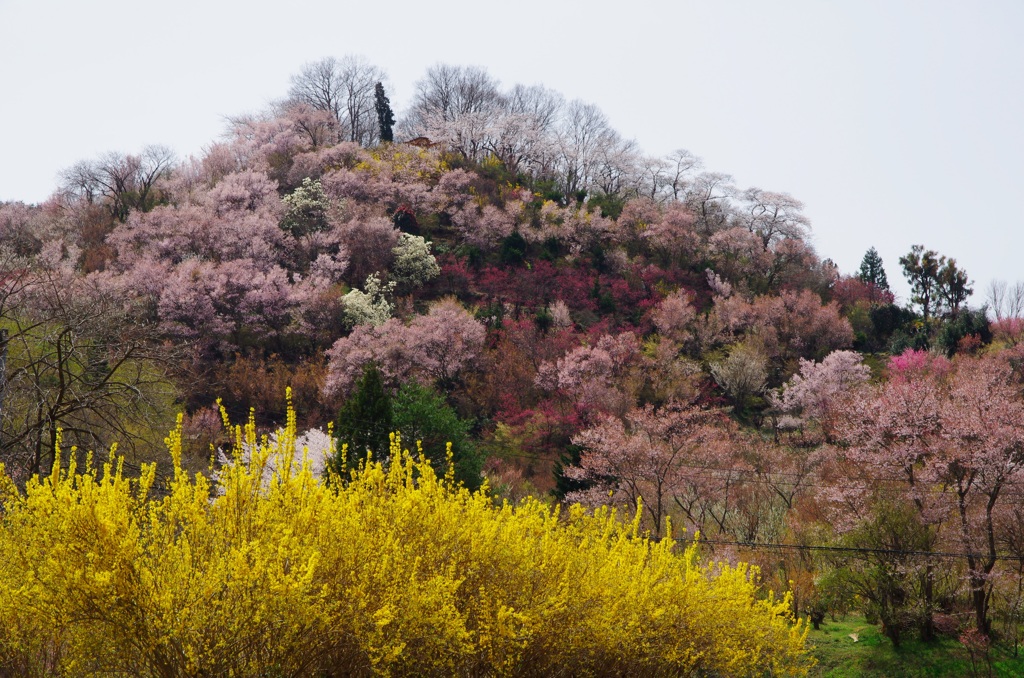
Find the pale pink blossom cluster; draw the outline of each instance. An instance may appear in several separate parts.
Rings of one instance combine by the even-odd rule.
[[[485,327],[453,299],[446,299],[434,304],[426,314],[415,316],[407,325],[394,318],[378,326],[360,325],[349,335],[338,340],[328,352],[328,372],[323,392],[329,397],[344,396],[362,373],[366,363],[373,362],[390,385],[395,386],[410,378],[439,385],[443,388],[450,386],[459,375],[483,350],[486,333]]]
[[[799,362],[799,370],[782,388],[780,393],[771,395],[771,404],[783,413],[796,417],[801,421],[821,418],[839,397],[867,381],[870,376],[870,370],[863,362],[862,355],[853,351],[841,350],[830,353],[819,363],[801,358]]]

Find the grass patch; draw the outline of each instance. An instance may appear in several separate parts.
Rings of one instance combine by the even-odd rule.
[[[818,664],[811,672],[811,676],[826,678],[850,678],[858,676],[927,677],[996,676],[1010,678],[1024,675],[1024,649],[1018,657],[1013,657],[1013,647],[996,644],[990,651],[992,666],[991,674],[982,659],[973,668],[968,652],[957,639],[946,637],[932,643],[924,643],[912,638],[903,641],[898,649],[888,639],[882,636],[877,626],[868,624],[861,615],[852,615],[837,622],[826,621],[818,631],[810,630],[808,644]],[[852,639],[851,634],[857,634],[857,643]]]

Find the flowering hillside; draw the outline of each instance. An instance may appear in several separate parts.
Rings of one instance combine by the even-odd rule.
[[[991,284],[986,307],[970,307],[975,285],[956,260],[914,243],[898,262],[912,295],[901,304],[890,289],[885,264],[872,247],[857,272],[844,273],[812,245],[811,223],[800,200],[782,191],[742,186],[685,150],[653,158],[614,129],[599,108],[539,86],[502,85],[482,69],[439,64],[427,70],[407,111],[394,115],[381,71],[364,59],[348,57],[308,63],[295,75],[286,97],[256,114],[231,118],[221,139],[184,160],[159,145],[85,160],[64,171],[53,195],[42,204],[0,203],[0,457],[11,485],[3,527],[18,538],[62,544],[52,530],[101,545],[113,533],[96,516],[24,509],[49,500],[77,506],[102,496],[130,534],[70,570],[76,578],[105,558],[122,558],[98,574],[119,608],[87,607],[58,577],[30,594],[57,607],[12,618],[11,652],[47,666],[71,656],[102,656],[101,637],[76,625],[98,619],[151,630],[118,644],[157,661],[200,662],[200,656],[256,657],[211,639],[244,636],[242,630],[187,631],[193,614],[215,629],[236,602],[261,635],[249,648],[321,640],[298,654],[311,659],[343,649],[315,629],[348,628],[360,667],[414,656],[474,657],[452,667],[472,673],[473,661],[538,665],[535,642],[565,649],[580,666],[620,666],[632,673],[640,656],[704,661],[720,650],[642,634],[663,622],[600,618],[632,640],[607,644],[590,612],[572,615],[618,589],[599,583],[589,599],[540,604],[550,594],[518,580],[499,592],[478,571],[456,569],[454,554],[402,565],[400,581],[432,582],[431,614],[449,614],[436,637],[384,642],[412,607],[338,608],[363,581],[322,579],[355,561],[314,562],[368,504],[360,498],[376,477],[387,504],[432,492],[466,520],[555,523],[542,502],[573,518],[539,542],[517,537],[486,557],[528,571],[570,533],[609,529],[617,548],[642,548],[723,585],[755,563],[769,588],[788,592],[788,613],[815,623],[855,612],[878,624],[890,643],[971,634],[1015,648],[1024,634],[1024,285]],[[236,420],[256,410],[268,436],[288,423],[281,395],[290,387],[302,435],[336,451],[317,461],[317,476],[295,474],[258,492],[234,457],[251,458],[253,445],[227,434],[216,401]],[[352,484],[319,485],[322,469],[343,476],[384,448],[395,430],[437,468],[450,461],[458,484],[516,508],[483,510],[491,500],[430,482],[397,487],[394,466],[372,466]],[[259,612],[233,567],[295,597],[330,599],[285,634],[285,612]],[[404,564],[389,548],[435,553],[403,513],[386,523],[406,531],[368,534],[350,553],[387,556],[374,573]],[[252,521],[270,506],[302,506],[296,525],[251,538],[221,515],[250,486]],[[121,471],[51,476],[62,439],[66,458],[83,469],[87,451],[119,446]],[[175,550],[184,527],[197,532],[178,570],[132,569]],[[610,510],[638,517],[634,533],[607,522]],[[173,464],[162,440],[182,412]],[[511,644],[489,656],[499,617]],[[93,552],[61,545],[47,564]],[[579,567],[568,562],[558,570],[576,593]],[[670,538],[684,548],[700,539],[682,560],[667,555]],[[158,570],[191,596],[155,586]],[[486,606],[493,618],[468,612],[466,595]],[[9,576],[47,571],[23,560]],[[46,618],[51,635],[35,636],[33,620]],[[690,624],[655,606],[667,625]],[[600,517],[580,518],[574,501]]]

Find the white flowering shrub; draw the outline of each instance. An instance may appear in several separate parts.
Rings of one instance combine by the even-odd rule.
[[[365,279],[364,290],[353,289],[342,297],[343,305],[343,312],[347,323],[352,327],[367,325],[380,326],[392,317],[394,306],[388,297],[394,292],[395,282],[382,283],[377,274],[372,274]]]

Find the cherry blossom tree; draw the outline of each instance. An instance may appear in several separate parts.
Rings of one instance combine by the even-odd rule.
[[[248,258],[260,265],[273,266],[281,257],[286,245],[285,233],[278,226],[283,210],[274,182],[264,174],[247,170],[227,176],[208,191],[198,194],[194,201],[178,206],[161,206],[145,214],[134,213],[127,223],[117,227],[108,239],[117,252],[118,266],[124,269],[144,260],[160,260],[175,264],[191,258],[213,261]]]
[[[642,237],[649,247],[668,264],[687,264],[695,260],[702,249],[703,245],[695,230],[695,217],[686,206],[680,203],[669,203],[658,216],[645,224]],[[631,203],[626,203],[628,208]]]
[[[290,173],[294,159],[299,155],[313,150],[307,133],[288,116],[279,116],[270,111],[264,113],[237,117],[229,119],[227,150],[234,156],[240,170],[245,169],[262,172],[283,185]],[[218,159],[227,160],[223,151]]]
[[[504,102],[498,83],[483,68],[454,66],[447,64],[439,64],[429,68],[424,78],[417,83],[415,95],[401,127],[409,136],[424,136],[432,139],[445,141],[451,149],[472,160],[482,160],[488,146],[488,134],[493,122],[502,111]]]
[[[652,313],[652,320],[661,335],[678,342],[683,342],[689,337],[691,326],[697,316],[697,312],[693,305],[693,294],[685,290],[678,290],[667,295],[658,305]]]
[[[294,133],[308,146],[311,152],[332,147],[339,138],[339,126],[337,120],[330,112],[318,109],[306,103],[288,101],[279,112],[279,117],[292,122]]]
[[[504,240],[517,231],[520,219],[524,212],[525,203],[521,198],[507,201],[503,209],[491,204],[480,206],[476,204],[469,204],[462,208],[451,210],[451,220],[460,238],[465,244],[479,248],[483,251],[492,251],[498,248]]]
[[[29,206],[19,202],[0,203],[0,242],[5,254],[28,258],[38,254],[41,250],[45,241],[54,240],[59,236],[44,217],[40,208]]]
[[[800,358],[799,371],[780,390],[779,394],[771,394],[770,399],[773,406],[796,421],[800,425],[811,419],[821,421],[829,412],[837,397],[865,382],[870,377],[870,369],[863,363],[861,354],[851,351],[841,350],[830,353],[819,363]]]
[[[743,227],[735,227],[719,231],[713,234],[708,241],[708,247],[712,257],[713,266],[715,271],[733,281],[742,282],[757,278],[764,278],[769,274],[774,260],[773,252],[765,247],[759,235]]]
[[[686,188],[692,180],[692,173],[700,169],[702,165],[702,161],[686,149],[678,149],[670,154],[666,159],[665,186],[671,193],[673,200],[679,201],[684,199]]]
[[[163,282],[157,306],[162,328],[172,336],[182,340],[195,341],[208,348],[214,348],[222,355],[227,355],[248,342],[278,339],[292,326],[293,318],[302,300],[301,291],[290,284],[286,272],[281,267],[261,268],[248,259],[236,259],[219,263],[188,260],[170,270]]]
[[[740,210],[742,223],[752,233],[759,237],[765,249],[785,238],[800,240],[805,238],[810,223],[808,218],[802,214],[803,204],[788,194],[765,191],[758,188],[749,188],[742,193]]]
[[[990,631],[989,606],[993,588],[992,576],[997,560],[999,505],[1017,500],[1006,489],[1024,476],[1024,400],[1010,364],[1003,357],[959,358],[954,362],[930,358],[922,352],[912,352],[894,360],[888,381],[846,398],[839,424],[839,437],[844,444],[843,456],[866,482],[831,489],[834,500],[844,500],[846,508],[863,513],[871,511],[871,503],[864,501],[871,480],[902,485],[902,494],[916,509],[921,524],[932,530],[933,542],[944,535],[964,555],[977,629],[986,636]],[[926,588],[926,609],[931,610],[931,588]]]
[[[855,534],[859,524],[887,524],[888,516],[909,512],[912,524],[909,529],[900,519],[898,534],[912,533],[914,550],[927,552],[935,549],[940,529],[948,514],[948,505],[941,493],[932,491],[939,479],[936,473],[939,466],[933,463],[941,445],[941,389],[937,379],[914,378],[910,379],[892,379],[882,384],[853,392],[838,403],[837,434],[842,453],[839,476],[843,481],[828,483],[823,490],[826,505],[831,507],[830,520],[841,534]],[[920,610],[922,634],[931,637],[936,577],[934,560],[928,558],[919,572],[922,579]]]
[[[675,404],[658,409],[651,406],[629,410],[624,420],[606,415],[594,426],[573,437],[573,443],[584,448],[577,466],[569,467],[565,472],[569,478],[589,484],[591,488],[568,493],[566,501],[597,505],[611,502],[627,507],[635,507],[639,501],[654,533],[658,538],[664,533],[665,518],[680,509],[692,527],[700,530],[706,521],[724,522],[723,488],[736,478],[717,473],[731,449],[731,427],[720,412]]]
[[[732,210],[731,199],[736,190],[732,177],[724,173],[702,172],[687,183],[683,200],[695,219],[694,224],[697,231],[706,237],[728,226]]]
[[[1024,407],[1019,384],[1015,383],[1010,367],[1005,361],[993,358],[975,360],[960,360],[940,409],[943,445],[941,457],[935,460],[940,479],[954,496],[959,530],[959,543],[967,555],[968,575],[977,629],[986,636],[990,633],[989,607],[993,588],[992,574],[998,559],[996,527],[997,506],[1012,499],[1007,497],[1009,486],[1024,478]]]
[[[383,273],[391,267],[395,257],[394,249],[399,245],[400,234],[391,220],[378,216],[366,218],[354,218],[336,227],[341,244],[348,254],[350,263],[346,275],[348,281],[361,283],[370,275]]]
[[[405,327],[400,320],[393,318],[380,325],[360,324],[348,335],[337,340],[327,352],[328,368],[323,390],[327,398],[344,399],[363,372],[367,363],[374,363],[387,384],[393,388],[406,379],[412,366],[412,362],[406,339]]]
[[[433,304],[427,314],[414,317],[408,327],[408,343],[417,371],[424,373],[443,390],[448,391],[454,386],[460,372],[471,363],[483,349],[486,332],[484,326],[452,298],[445,298]]]
[[[786,359],[800,357],[820,359],[832,351],[849,347],[853,340],[853,331],[848,321],[840,316],[836,303],[822,304],[820,297],[808,290],[794,291],[787,290],[776,296],[760,296],[750,302],[736,295],[716,299],[714,311],[725,328],[735,335],[755,335],[769,357]]]
[[[500,113],[493,118],[488,131],[486,145],[489,152],[511,172],[528,171],[537,176],[548,176],[553,169],[556,151],[554,140],[560,114],[564,106],[563,98],[558,93],[540,86],[515,85],[504,98]]]
[[[425,385],[437,385],[442,389],[450,389],[457,381],[462,371],[470,366],[483,349],[486,332],[485,327],[454,300],[446,299],[434,304],[426,315],[415,316],[408,326],[393,318],[378,325],[362,324],[355,327],[351,334],[338,340],[328,352],[328,371],[324,388],[325,395],[332,398],[347,393],[368,363],[373,362],[390,388],[397,388],[399,384],[413,377]]]
[[[639,344],[634,334],[627,332],[616,335],[603,335],[591,346],[577,346],[556,361],[546,361],[538,366],[536,383],[541,389],[562,394],[572,402],[580,416],[592,420],[596,414],[603,412],[621,415],[633,404],[634,396],[624,378],[634,365],[639,356]]]

